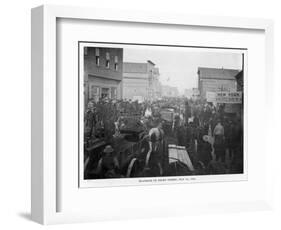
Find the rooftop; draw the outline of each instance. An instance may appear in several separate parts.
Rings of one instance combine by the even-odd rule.
[[[147,73],[148,68],[147,63],[140,63],[128,62],[124,62],[123,65],[123,72],[126,73]]]
[[[199,67],[198,70],[198,74],[201,79],[219,79],[232,80],[236,80],[236,76],[239,74],[240,70],[234,69],[215,68],[213,68]]]
[[[128,62],[124,62],[123,65],[123,72],[126,73],[147,73],[150,69],[151,71],[151,66],[154,70],[154,73],[157,74],[159,74],[159,69],[154,67],[155,65],[152,61],[148,60],[148,61],[144,63]]]

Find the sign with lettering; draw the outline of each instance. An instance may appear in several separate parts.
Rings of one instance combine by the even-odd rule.
[[[206,96],[207,102],[211,102],[215,103],[216,101],[216,92],[206,92]]]
[[[222,91],[220,92],[208,92],[206,93],[207,101],[210,102],[218,103],[235,104],[241,104],[242,102],[242,92],[230,92]]]

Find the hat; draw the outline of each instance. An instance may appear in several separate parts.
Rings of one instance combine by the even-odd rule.
[[[203,138],[204,141],[207,142],[209,141],[209,136],[208,135],[204,135]]]
[[[111,153],[115,150],[109,145],[107,145],[103,151],[105,153]]]

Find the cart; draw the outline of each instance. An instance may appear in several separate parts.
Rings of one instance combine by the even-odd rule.
[[[119,130],[119,134],[114,137],[112,143],[107,143],[103,140],[101,140],[94,145],[85,149],[84,156],[86,156],[84,163],[84,175],[85,179],[101,179],[108,178],[107,174],[106,174],[100,170],[104,161],[103,156],[103,150],[105,146],[110,144],[113,148],[115,153],[114,154],[118,162],[118,168],[109,176],[116,178],[137,177],[141,176],[144,169],[146,155],[149,149],[148,138],[147,133],[143,125],[139,122],[139,118],[135,116],[130,116],[126,117],[122,116],[123,124]]]

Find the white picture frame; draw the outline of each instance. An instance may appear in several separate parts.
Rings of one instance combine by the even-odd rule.
[[[33,220],[42,224],[50,224],[101,220],[135,218],[158,216],[184,215],[190,213],[201,213],[210,212],[254,210],[267,209],[272,207],[272,179],[270,137],[268,136],[264,145],[266,163],[263,168],[265,175],[263,179],[265,190],[262,196],[254,201],[241,197],[229,201],[213,202],[210,197],[207,203],[195,202],[192,207],[186,208],[185,204],[174,203],[170,202],[162,207],[159,203],[146,207],[135,207],[128,201],[124,201],[128,204],[119,212],[115,209],[111,210],[101,209],[101,212],[87,210],[74,212],[65,211],[60,209],[59,200],[61,195],[58,191],[62,182],[57,175],[59,165],[56,153],[58,149],[57,128],[57,114],[59,110],[57,106],[57,96],[58,92],[57,81],[57,20],[61,18],[75,20],[95,20],[109,23],[114,22],[153,24],[155,26],[183,27],[188,26],[204,28],[218,28],[227,30],[238,29],[246,31],[263,31],[265,42],[264,64],[265,72],[263,79],[265,80],[264,91],[265,102],[267,109],[264,119],[270,122],[274,104],[272,88],[273,88],[273,21],[264,19],[257,19],[222,17],[179,15],[164,13],[157,13],[107,10],[103,9],[81,8],[75,7],[45,5],[32,9],[32,126],[32,138],[31,201],[31,211]],[[137,188],[140,195],[143,189],[145,194],[151,192],[157,192],[158,187],[153,191],[148,188]],[[133,186],[119,191],[125,194],[132,192]],[[271,126],[264,128],[270,133]],[[251,180],[258,180],[252,175]],[[183,187],[185,185],[172,185],[177,186]],[[98,190],[102,192],[103,187]],[[144,203],[147,198],[143,198]]]

